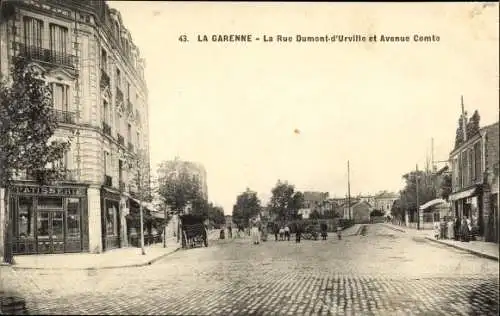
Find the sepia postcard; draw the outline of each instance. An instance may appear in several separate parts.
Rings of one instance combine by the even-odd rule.
[[[222,2],[62,0],[3,0],[0,9],[0,315],[498,315],[499,311],[499,2]]]

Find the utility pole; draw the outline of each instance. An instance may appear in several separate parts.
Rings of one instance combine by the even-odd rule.
[[[350,186],[350,167],[349,160],[347,161],[348,179],[348,204],[349,220],[351,220],[351,203]]]
[[[431,138],[431,169],[433,174],[436,170],[435,171],[434,156],[434,140],[435,139]]]
[[[416,166],[416,175],[415,173],[416,181],[416,198],[417,216],[417,230],[421,229],[420,228],[420,217],[419,200],[419,184],[418,167],[418,163]]]

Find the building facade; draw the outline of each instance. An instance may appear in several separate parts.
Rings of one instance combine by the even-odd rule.
[[[391,210],[394,203],[399,197],[399,195],[394,193],[384,191],[374,196],[374,204],[371,204],[375,207],[373,208],[384,212],[385,217],[386,216],[391,216]]]
[[[467,114],[463,112],[461,118],[461,127],[457,132],[457,138],[455,147],[450,153],[449,160],[452,176],[452,192],[449,197],[454,215],[460,218],[465,216],[471,219],[472,224],[477,230],[478,235],[488,241],[499,241],[498,231],[499,227],[498,210],[498,200],[499,126],[498,122],[482,128],[478,127],[479,121],[467,120]],[[474,123],[478,126],[470,126]]]
[[[12,189],[9,211],[12,235],[12,247],[14,254],[58,253],[71,252],[99,252],[114,248],[127,246],[135,229],[135,218],[138,208],[138,198],[149,184],[149,161],[148,92],[144,76],[145,63],[125,26],[118,11],[110,8],[104,1],[61,1],[53,0],[39,1],[2,1],[2,18],[0,24],[0,74],[8,76],[13,58],[23,58],[29,61],[32,67],[46,76],[46,81],[51,87],[54,106],[60,125],[54,137],[71,140],[71,147],[58,167],[64,169],[67,175],[65,181],[41,185],[27,172],[21,170]]]
[[[206,170],[202,164],[193,162],[180,160],[181,159],[177,158],[170,161],[163,162],[158,170],[158,178],[163,179],[167,178],[170,176],[177,176],[180,172],[185,172],[198,182],[199,186],[200,194],[205,200],[208,200],[208,195],[207,174]]]

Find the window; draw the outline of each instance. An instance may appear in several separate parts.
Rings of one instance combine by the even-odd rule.
[[[141,149],[140,133],[138,132],[136,134],[137,138],[137,142],[136,142],[138,150],[140,147]]]
[[[115,114],[115,127],[117,131],[118,134],[121,134],[121,118],[119,113],[117,111]]]
[[[104,171],[105,175],[108,175],[108,171],[111,171],[111,169],[109,165],[110,159],[109,154],[110,153],[105,151],[104,154]]]
[[[475,180],[477,180],[481,179],[482,172],[481,167],[482,162],[481,149],[481,142],[479,141],[474,144],[474,153],[475,157],[474,162],[475,176]]]
[[[131,83],[127,82],[127,99],[130,100],[131,100],[131,95],[130,84]]]
[[[110,119],[109,116],[109,111],[108,102],[105,100],[103,100],[103,122],[107,124],[109,124]]]
[[[118,208],[117,203],[112,201],[106,200],[106,214],[105,212],[106,220],[106,235],[109,236],[114,236],[118,235]]]
[[[67,170],[69,166],[69,151],[65,151],[61,159],[57,161],[55,161],[53,165],[54,169],[65,170]]]
[[[50,24],[50,47],[51,51],[66,54],[68,51],[68,29],[64,27],[54,24]]]
[[[68,199],[67,214],[67,236],[71,238],[71,237],[76,238],[80,238],[81,231],[80,226],[80,201],[77,197]]]
[[[33,205],[33,197],[19,197],[18,213],[17,236],[19,238],[25,238],[34,237],[34,225],[35,217]]]
[[[121,86],[121,73],[119,69],[117,67],[116,70],[116,84],[119,89]]]
[[[103,70],[107,70],[108,61],[107,60],[107,53],[105,49],[102,49],[101,52],[101,67]]]
[[[38,206],[37,204],[38,209],[63,209],[63,202],[62,198],[56,197],[39,197],[38,200]]]
[[[469,169],[468,176],[468,184],[471,184],[475,178],[474,167],[474,163],[473,158],[474,160],[474,154],[472,149],[468,150],[468,171]]]
[[[25,45],[40,48],[42,47],[43,21],[28,17],[24,17],[24,35]]]
[[[52,84],[52,88],[53,104],[55,109],[59,111],[68,112],[69,106],[69,101],[68,103],[69,95],[69,87],[63,84],[58,83],[54,83]]]
[[[127,129],[127,137],[129,142],[132,142],[132,131],[131,124],[128,124]]]

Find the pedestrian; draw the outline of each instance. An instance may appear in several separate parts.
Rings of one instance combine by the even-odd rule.
[[[297,224],[296,227],[296,243],[300,243],[301,240],[302,228],[300,224]]]
[[[278,241],[279,228],[277,224],[275,222],[273,225],[273,232],[275,236],[275,241]]]
[[[323,240],[326,240],[327,238],[328,233],[327,235],[327,233],[328,227],[326,223],[322,223],[321,226],[321,235]]]
[[[284,240],[284,236],[285,232],[283,225],[279,230],[280,241],[283,241]]]
[[[232,239],[232,229],[231,225],[229,226],[228,227],[228,238],[231,239]]]
[[[342,227],[338,226],[337,227],[337,232],[338,240],[341,240],[342,238]]]
[[[449,219],[447,225],[447,239],[455,239],[454,228],[454,221],[451,219]]]
[[[256,221],[252,223],[251,233],[253,242],[256,245],[260,243],[260,233],[258,225],[258,224]]]
[[[466,218],[466,222],[468,230],[469,236],[469,240],[474,240],[474,233],[471,219],[467,217]]]
[[[286,238],[289,242],[290,240],[290,229],[287,224],[284,228],[285,239]]]
[[[454,236],[456,241],[461,240],[461,221],[459,217],[455,217],[454,228]]]
[[[465,215],[462,219],[460,230],[461,241],[464,242],[469,242],[469,233],[470,233],[467,221],[467,217]]]
[[[435,239],[439,239],[440,233],[440,227],[439,222],[434,222],[434,235]]]

